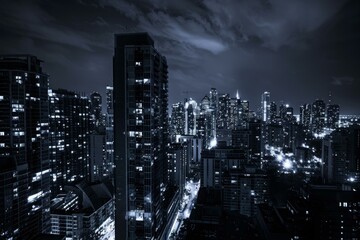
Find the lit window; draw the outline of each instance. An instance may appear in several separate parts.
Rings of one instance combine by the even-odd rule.
[[[141,66],[141,62],[135,62],[136,67],[137,66]]]

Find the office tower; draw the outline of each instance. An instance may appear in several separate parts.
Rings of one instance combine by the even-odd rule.
[[[271,102],[270,105],[270,122],[272,123],[276,123],[277,111],[277,106],[275,102]]]
[[[113,81],[114,87],[114,130],[115,164],[116,168],[114,173],[116,188],[115,204],[116,208],[116,220],[115,224],[116,234],[116,239],[161,239],[166,231],[168,220],[167,211],[172,212],[168,208],[170,202],[165,194],[168,184],[167,152],[168,138],[168,126],[167,99],[168,89],[167,60],[154,47],[154,40],[146,33],[135,33],[131,34],[115,34],[115,51],[113,61],[114,77]]]
[[[339,105],[335,104],[329,104],[327,107],[327,127],[330,128],[334,129],[338,127],[339,125],[339,119],[340,109]]]
[[[322,177],[326,182],[335,183],[356,182],[360,182],[360,125],[354,125],[347,128],[340,128],[333,131],[330,135],[323,139],[322,146],[322,158],[323,162],[322,169]]]
[[[250,116],[249,109],[250,111],[249,101],[247,100],[241,100],[240,105],[240,116],[239,127],[242,128],[248,128]]]
[[[270,92],[265,92],[262,94],[261,107],[262,121],[269,123],[270,119]]]
[[[214,115],[214,109],[210,107],[210,99],[206,94],[201,101],[200,108],[200,114],[198,119],[198,123],[199,127],[198,126],[199,131],[198,133],[200,137],[202,136],[204,140],[203,143],[203,147],[207,149],[210,145],[210,143],[214,136],[214,123],[213,119]]]
[[[261,154],[261,122],[258,120],[256,119],[252,119],[254,120],[249,121],[249,129],[250,133],[249,138],[249,155],[250,159],[255,160],[260,160]]]
[[[281,121],[282,124],[287,124],[297,121],[294,119],[293,112],[293,108],[288,104],[281,104],[279,110],[279,114]]]
[[[322,131],[325,126],[325,111],[326,109],[324,101],[322,100],[317,99],[312,105],[312,130],[314,133],[318,133],[322,132]]]
[[[109,177],[109,173],[108,168],[106,157],[106,137],[105,133],[102,133],[94,132],[90,134],[89,135],[89,178],[90,182],[95,182],[104,180]]]
[[[43,232],[49,232],[50,222],[50,174],[49,151],[49,126],[48,109],[49,105],[48,96],[48,75],[42,71],[41,60],[34,56],[28,55],[5,55],[0,57],[0,202],[0,239],[29,239]]]
[[[188,135],[196,135],[197,130],[196,129],[197,124],[196,123],[196,118],[198,109],[196,101],[195,101],[190,98],[189,100],[185,101],[185,107],[184,105],[185,115],[185,134]]]
[[[209,105],[210,115],[211,133],[211,139],[216,139],[216,126],[218,111],[218,94],[216,88],[211,88],[209,95]]]
[[[335,131],[329,136],[323,139],[322,144],[322,158],[323,162],[322,169],[322,174],[323,180],[327,183],[345,183],[346,179],[346,174],[349,170],[348,150],[349,140],[349,134],[347,129],[340,129]]]
[[[305,104],[300,106],[300,124],[304,125],[306,128],[310,128],[311,126],[311,104]]]
[[[171,143],[169,149],[168,156],[169,166],[168,171],[169,169],[169,180],[173,185],[177,185],[179,188],[180,196],[182,199],[185,188],[186,178],[188,174],[189,173],[185,170],[189,168],[188,165],[190,161],[189,154],[190,148],[189,150],[190,145],[189,144],[185,142],[186,143]]]
[[[218,104],[217,123],[217,129],[228,129],[229,122],[230,118],[230,95],[228,94],[220,94],[218,98]]]
[[[184,104],[181,102],[179,102],[172,105],[171,122],[170,129],[171,127],[171,133],[172,139],[177,135],[184,135],[185,133],[185,111]]]
[[[243,215],[250,217],[254,217],[257,211],[257,205],[265,203],[268,201],[269,190],[268,183],[268,177],[264,170],[250,166],[244,166],[242,169],[236,168],[229,169],[228,174],[224,174],[222,186],[223,188],[223,199],[222,204],[225,210],[230,211],[234,211],[238,212]]]
[[[95,92],[90,95],[90,127],[91,131],[96,131],[99,126],[102,125],[102,99],[101,95],[97,92]]]
[[[111,86],[107,86],[106,89],[107,108],[106,117],[106,121],[105,125],[106,129],[105,133],[106,135],[106,147],[105,145],[106,153],[106,169],[107,173],[111,178],[113,175],[114,155],[114,118],[113,97],[113,87]]]
[[[228,128],[232,130],[238,127],[240,119],[240,108],[241,100],[238,98],[231,98],[230,101],[229,113]]]
[[[52,172],[51,171],[52,179],[51,185],[52,195],[54,196],[64,189],[64,186],[86,178],[88,175],[88,168],[89,164],[88,159],[89,111],[90,104],[89,99],[74,92],[62,89],[56,90],[49,90],[49,96],[50,104],[49,108],[50,124],[50,160]]]

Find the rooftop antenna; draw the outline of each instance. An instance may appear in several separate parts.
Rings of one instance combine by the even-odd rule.
[[[331,96],[331,91],[329,91],[329,101],[328,99],[329,106],[331,104],[331,100],[332,94]]]

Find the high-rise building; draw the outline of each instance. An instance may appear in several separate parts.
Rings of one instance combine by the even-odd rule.
[[[311,126],[311,104],[305,104],[300,106],[300,124],[301,124],[307,128],[310,128]]]
[[[330,128],[334,129],[338,127],[339,125],[339,119],[340,109],[339,105],[335,104],[329,104],[327,107],[327,127]]]
[[[185,107],[184,105],[185,115],[185,134],[188,135],[196,135],[197,130],[196,129],[197,125],[196,122],[196,118],[198,109],[196,101],[190,98],[188,101],[185,101]]]
[[[28,55],[0,56],[0,203],[0,239],[29,239],[43,232],[48,233],[50,229],[50,173],[49,150],[49,126],[48,75],[42,71],[41,60],[34,56]]]
[[[228,129],[230,118],[229,119],[230,113],[230,95],[228,94],[220,94],[218,100],[218,105],[217,124],[217,129]]]
[[[89,162],[89,178],[90,182],[94,182],[101,181],[106,179],[111,176],[110,175],[108,170],[108,166],[106,158],[106,143],[105,141],[106,137],[105,133],[100,133],[94,132],[90,134],[89,135],[89,141],[88,139],[89,145],[89,158],[88,156]]]
[[[293,108],[288,104],[281,104],[279,110],[279,114],[281,121],[282,124],[289,124],[295,122],[296,119],[294,119],[293,112]]]
[[[114,120],[115,178],[115,198],[116,216],[115,229],[116,239],[162,239],[170,223],[167,213],[173,211],[168,209],[170,202],[167,198],[168,176],[167,160],[168,136],[168,115],[167,111],[168,97],[168,91],[167,60],[154,47],[154,40],[146,33],[134,33],[130,34],[115,34],[115,51],[113,61],[114,77],[113,81],[114,87]],[[178,207],[174,204],[170,207]]]
[[[49,90],[49,96],[50,104],[49,108],[50,124],[50,160],[52,172],[51,171],[52,179],[51,185],[52,195],[54,196],[63,190],[64,186],[86,178],[87,178],[89,172],[88,169],[89,164],[88,159],[89,155],[88,148],[89,126],[89,111],[90,103],[88,98],[74,92],[62,89],[56,90]]]
[[[322,131],[325,126],[325,116],[326,106],[324,101],[322,100],[317,99],[312,105],[312,130],[314,133],[318,133],[322,132]]]
[[[262,121],[269,123],[270,119],[270,92],[265,92],[262,94],[261,107]]]
[[[271,102],[270,105],[270,119],[271,123],[275,123],[276,122],[277,112],[277,106],[275,102]]]
[[[241,100],[240,105],[240,114],[239,127],[242,128],[248,128],[250,116],[250,110],[249,101],[247,100]]]
[[[238,127],[240,119],[240,110],[241,100],[238,98],[231,98],[230,101],[229,113],[228,128],[232,130]]]
[[[209,95],[209,99],[210,115],[211,136],[211,139],[215,139],[216,137],[216,127],[218,111],[218,94],[216,88],[211,88]]]
[[[333,131],[330,135],[323,139],[322,146],[322,158],[323,162],[322,167],[322,176],[325,181],[331,183],[345,183],[349,181],[352,182],[360,182],[360,125],[354,125],[347,128],[340,128]]]
[[[97,92],[95,92],[90,95],[90,127],[91,131],[93,131],[97,129],[101,124],[102,126],[102,99],[101,95]]]
[[[113,176],[114,154],[114,118],[113,97],[113,87],[109,86],[106,87],[107,106],[106,119],[105,125],[106,129],[105,134],[106,147],[105,145],[106,153],[106,171],[109,176]]]
[[[185,133],[185,111],[184,104],[181,102],[179,102],[172,105],[171,122],[171,126],[170,124],[171,130],[171,135],[173,139],[176,135],[184,135]]]

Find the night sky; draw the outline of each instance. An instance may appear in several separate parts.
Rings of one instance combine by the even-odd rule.
[[[332,102],[340,104],[341,114],[360,113],[360,0],[249,0],[135,0],[131,1],[107,0],[65,0],[57,1],[2,0],[0,7],[0,54],[33,54],[45,61],[44,69],[50,76],[50,87],[79,91],[89,94],[94,90],[104,94],[106,84],[112,85],[112,64],[114,33],[135,32],[149,32],[155,41],[156,48],[167,57],[169,68],[169,104],[182,100],[186,97],[194,97],[198,102],[213,87],[217,88],[219,93],[229,93],[234,96],[238,88],[241,98],[250,100],[250,105],[253,110],[260,106],[261,92],[271,91],[271,100],[291,104],[297,113],[300,104],[311,103],[317,98],[328,100],[329,90],[332,94]]]

